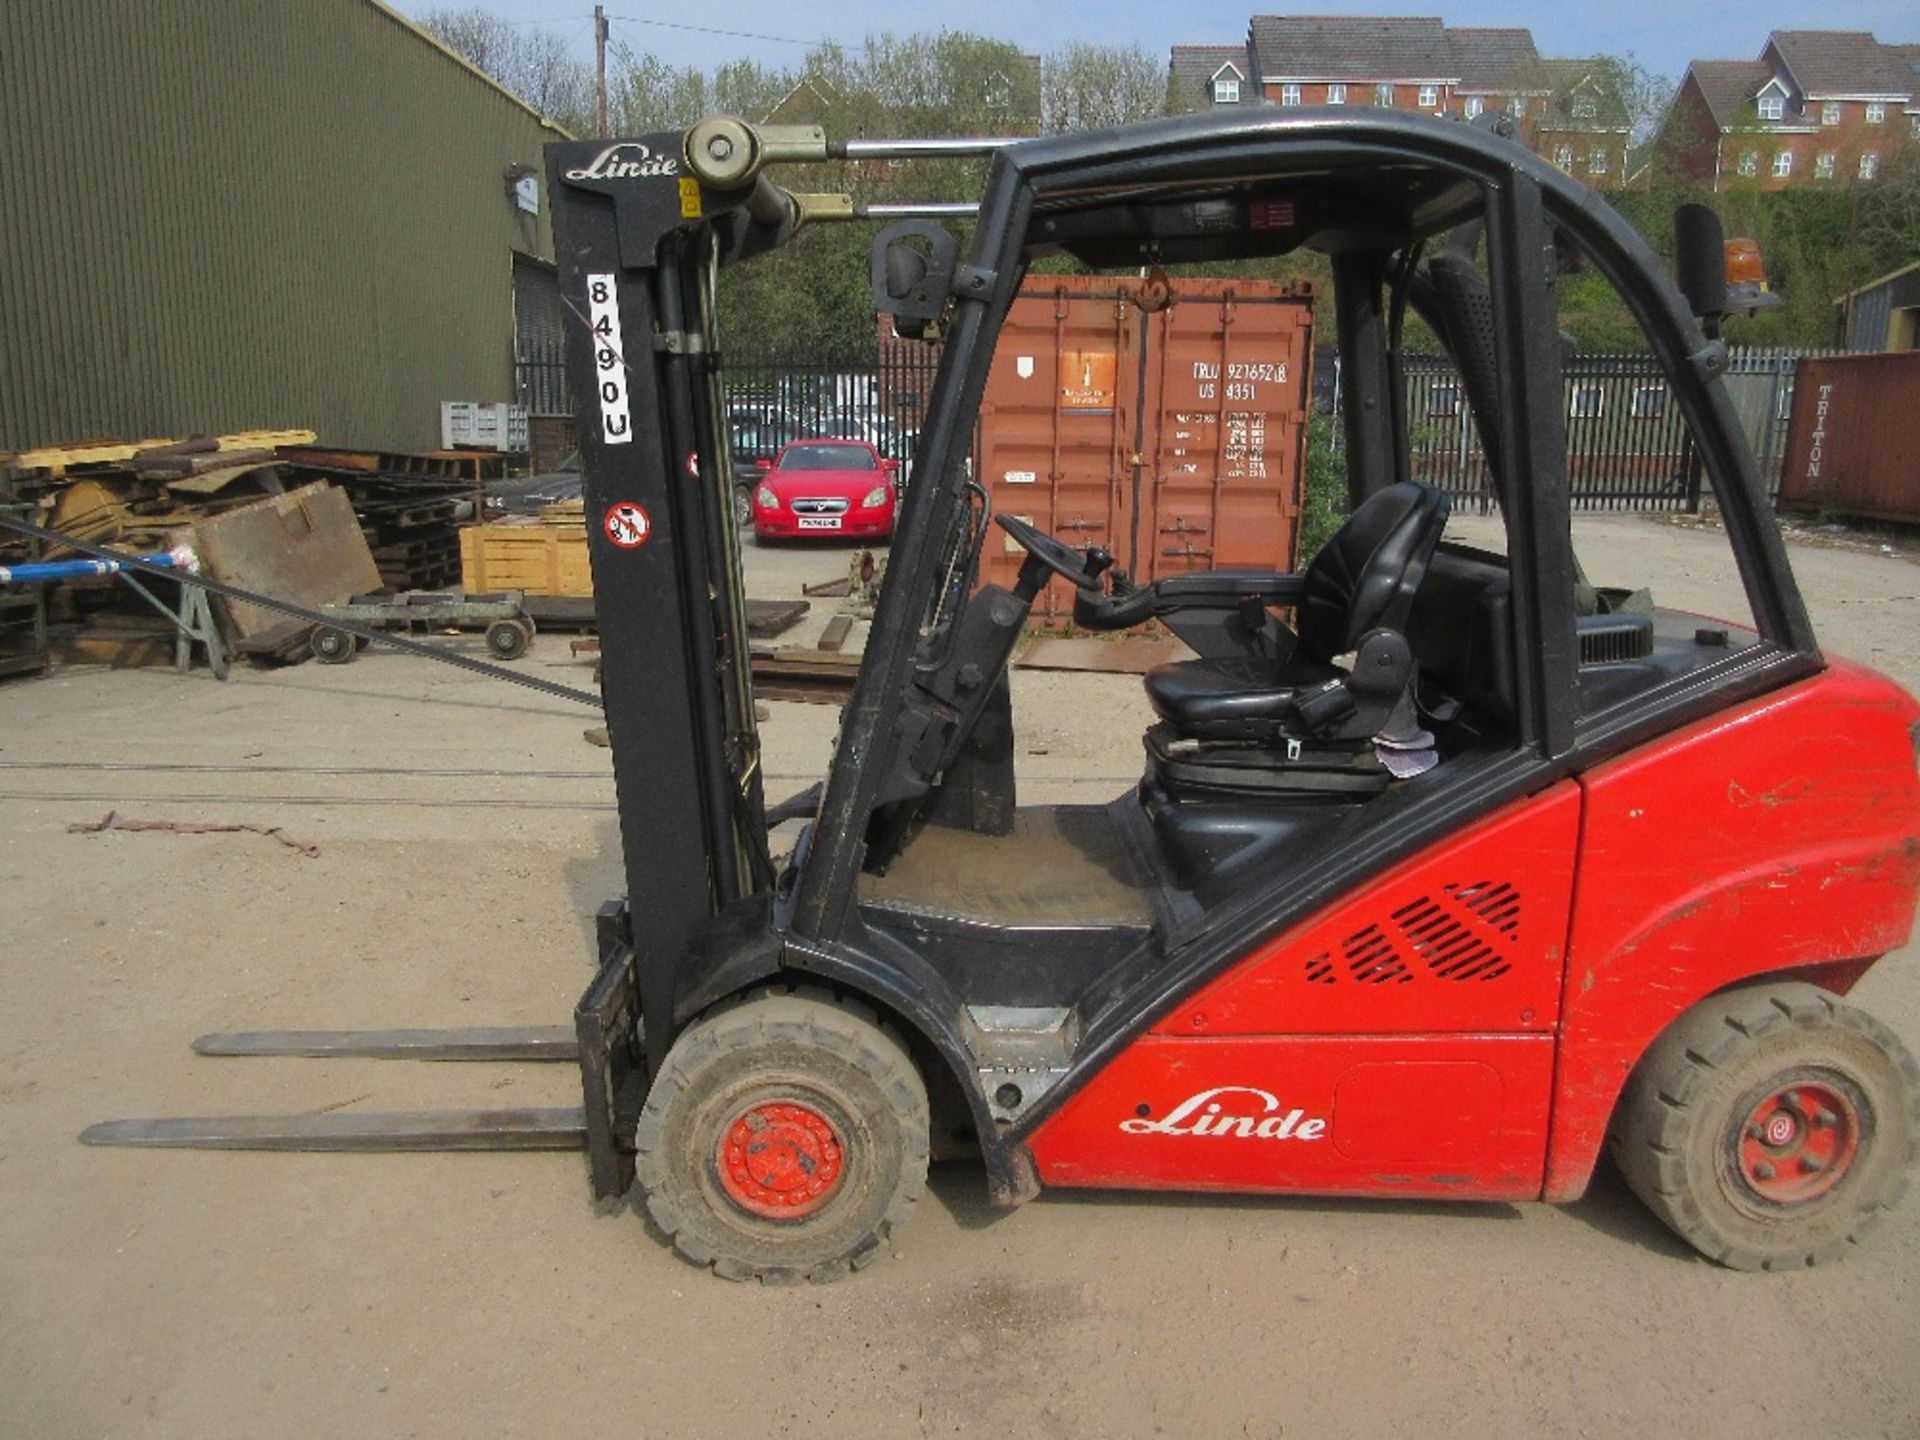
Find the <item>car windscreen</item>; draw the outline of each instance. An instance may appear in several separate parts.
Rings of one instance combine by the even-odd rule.
[[[822,444],[791,447],[780,459],[778,468],[785,470],[870,470],[878,467],[872,452],[864,446],[845,444]]]

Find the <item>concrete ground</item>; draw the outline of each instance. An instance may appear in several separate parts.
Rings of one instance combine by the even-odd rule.
[[[187,1040],[216,1028],[562,1022],[591,972],[591,912],[620,887],[606,753],[583,744],[580,708],[408,657],[375,652],[352,664],[210,678],[78,669],[0,687],[0,883],[8,939],[0,970],[0,1436],[635,1435],[1469,1435],[1910,1436],[1920,1432],[1920,1197],[1909,1201],[1851,1264],[1786,1276],[1730,1274],[1696,1259],[1647,1217],[1609,1173],[1570,1208],[1064,1194],[995,1216],[974,1167],[944,1167],[894,1255],[838,1286],[780,1291],[723,1284],[678,1262],[633,1215],[595,1216],[574,1155],[296,1156],[88,1150],[74,1142],[86,1124],[113,1115],[574,1102],[565,1068],[196,1059]],[[1018,673],[1015,693],[1026,798],[1106,797],[1134,778],[1144,714],[1136,680]],[[1920,569],[1903,559],[1796,546],[1794,558],[1826,641],[1920,689]],[[1649,579],[1662,600],[1728,615],[1740,606],[1719,536],[1631,518],[1582,521],[1582,549],[1595,580]],[[831,744],[832,710],[777,703],[765,731],[774,794],[814,778]],[[1871,975],[1857,996],[1920,1047],[1920,957],[1909,949]],[[256,822],[321,847],[315,859],[256,834],[68,833],[114,808],[133,818]],[[753,594],[772,596],[837,572],[845,552],[753,551]],[[584,683],[563,641],[543,637],[523,665]]]

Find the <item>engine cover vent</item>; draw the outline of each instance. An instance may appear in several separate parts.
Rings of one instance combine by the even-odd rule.
[[[1512,970],[1511,946],[1518,940],[1522,902],[1520,890],[1510,881],[1479,880],[1469,883],[1448,883],[1437,896],[1421,896],[1398,907],[1383,921],[1369,924],[1343,941],[1337,962],[1331,951],[1313,955],[1303,962],[1306,982],[1326,986],[1342,981],[1373,985],[1412,982],[1418,975],[1455,982],[1496,980]]]
[[[1582,666],[1620,663],[1651,657],[1654,647],[1653,617],[1646,614],[1583,616],[1575,620],[1579,645],[1579,662]]]

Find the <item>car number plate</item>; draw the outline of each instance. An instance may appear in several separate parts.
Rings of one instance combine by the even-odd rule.
[[[802,516],[797,518],[799,528],[804,529],[829,530],[837,530],[841,528],[841,517],[835,516]]]

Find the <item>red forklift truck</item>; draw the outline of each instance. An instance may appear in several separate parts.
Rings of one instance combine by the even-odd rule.
[[[584,1145],[597,1198],[635,1197],[683,1256],[728,1278],[829,1280],[874,1260],[913,1210],[932,1154],[977,1153],[994,1203],[1011,1208],[1050,1187],[1572,1202],[1607,1148],[1651,1210],[1706,1256],[1735,1268],[1796,1268],[1846,1255],[1903,1192],[1915,1151],[1920,1073],[1894,1034],[1843,999],[1872,964],[1908,941],[1920,880],[1920,705],[1884,678],[1820,652],[1725,386],[1719,322],[1730,306],[1716,221],[1694,212],[1681,228],[1677,287],[1642,240],[1596,195],[1515,142],[1505,122],[1470,125],[1377,111],[1260,108],[1024,141],[830,141],[817,129],[707,120],[684,132],[550,146],[549,176],[578,420],[628,894],[599,914],[600,968],[568,1034],[561,1030],[207,1037],[205,1051],[560,1058],[582,1067],[580,1110],[111,1122],[93,1142],[341,1149]],[[966,460],[998,330],[1029,266],[1051,257],[1125,273],[1320,252],[1333,276],[1351,516],[1302,572],[1204,571],[1134,585],[1119,535],[1073,546],[989,505]],[[939,334],[943,349],[869,642],[824,782],[778,805],[764,799],[750,683],[714,277],[817,221],[875,219],[874,294],[903,335]],[[1573,548],[1557,291],[1577,267],[1606,276],[1645,331],[1719,510],[1752,623],[1704,620],[1584,573]],[[1105,804],[1019,805],[1008,658],[1045,586],[1072,586],[1076,623],[1100,632],[1159,622],[1195,653],[1151,672],[1142,778]],[[1446,537],[1449,496],[1414,476],[1403,345],[1409,311],[1450,353],[1483,442],[1505,553]],[[981,155],[979,206],[867,206],[774,183],[782,165]],[[1014,585],[975,587],[983,545],[1026,552]],[[769,834],[802,819],[791,853],[775,857]],[[1226,383],[1221,413],[1259,399]],[[964,250],[940,218],[972,222]]]

